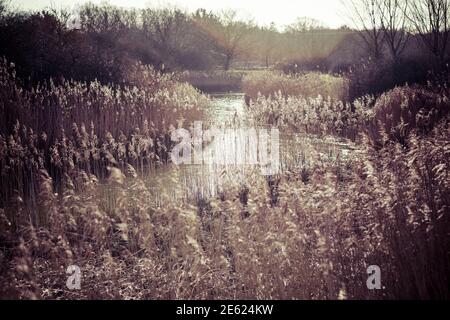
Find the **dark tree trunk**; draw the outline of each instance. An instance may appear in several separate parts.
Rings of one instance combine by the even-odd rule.
[[[224,68],[227,72],[229,70],[231,65],[232,59],[232,55],[227,55],[225,61]]]

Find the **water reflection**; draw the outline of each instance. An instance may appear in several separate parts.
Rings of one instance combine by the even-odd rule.
[[[251,184],[254,175],[261,174],[259,165],[238,165],[230,163],[220,164],[208,161],[201,164],[182,165],[178,166],[171,164],[157,169],[150,173],[146,183],[154,195],[157,203],[164,204],[165,199],[161,198],[161,194],[168,195],[174,201],[182,201],[194,198],[205,198],[218,196],[222,190],[223,186],[230,182],[243,185]],[[321,138],[296,134],[289,134],[283,133],[280,138],[279,154],[280,158],[280,172],[290,172],[305,168],[312,167],[315,161],[341,161],[346,159],[353,149],[348,143],[331,138]],[[210,109],[206,113],[205,119],[201,119],[206,127],[234,128],[237,135],[241,129],[250,127],[252,122],[248,115],[243,93],[219,93],[210,95],[211,99]],[[232,133],[228,140],[214,141],[206,147],[227,153],[235,146],[232,142],[235,138]]]
[[[247,120],[247,116],[245,100],[245,94],[241,93],[214,93],[210,94],[211,102],[210,108],[207,113],[207,120],[211,125],[215,125],[232,124],[238,121],[243,121]]]

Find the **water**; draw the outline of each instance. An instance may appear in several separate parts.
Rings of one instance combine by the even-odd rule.
[[[214,93],[209,95],[212,101],[210,110],[208,110],[208,117],[210,117],[210,122],[214,124],[233,123],[233,121],[237,121],[239,119],[246,119],[247,117],[245,101],[245,95],[242,93]]]
[[[194,164],[177,166],[172,164],[162,167],[151,173],[146,181],[147,186],[152,190],[156,201],[163,205],[165,200],[160,195],[165,194],[175,201],[183,201],[195,198],[205,198],[217,196],[222,191],[222,186],[230,182],[247,185],[253,180],[255,174],[263,174],[259,165],[234,164],[229,162],[225,164],[218,164],[204,156],[205,161],[201,164]],[[353,148],[346,142],[330,138],[321,138],[296,134],[284,134],[280,134],[279,148],[280,172],[297,171],[302,168],[312,167],[315,161],[330,161],[334,162],[344,160],[351,153]],[[211,104],[202,121],[204,130],[213,127],[220,127],[238,129],[248,128],[252,126],[252,122],[247,110],[243,93],[219,93],[210,95]],[[236,150],[236,135],[242,133],[238,131],[231,131],[222,140],[204,144],[203,150],[207,152],[214,150],[225,153]]]

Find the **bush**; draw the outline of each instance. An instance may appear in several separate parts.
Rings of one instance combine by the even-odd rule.
[[[426,84],[429,77],[428,70],[429,67],[428,62],[407,59],[403,59],[396,62],[390,62],[382,60],[376,61],[370,59],[351,66],[349,71],[345,72],[345,76],[349,81],[349,95],[350,101],[365,95],[378,95],[397,86],[402,86],[406,84]]]
[[[93,35],[80,32],[76,30],[68,30],[65,25],[52,14],[47,12],[31,14],[14,14],[6,17],[4,22],[0,27],[0,56],[4,56],[10,61],[15,63],[18,76],[26,83],[32,85],[51,78],[58,83],[62,78],[83,81],[92,81],[97,80],[103,83],[121,83],[123,70],[131,64],[127,55],[111,47],[114,42],[110,35],[100,34]]]

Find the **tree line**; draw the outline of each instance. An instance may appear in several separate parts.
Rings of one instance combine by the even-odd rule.
[[[57,70],[76,66],[82,62],[86,74],[81,78],[90,78],[94,74],[105,80],[110,80],[108,75],[119,74],[118,65],[128,59],[136,60],[168,70],[184,69],[197,70],[266,67],[291,60],[305,60],[319,56],[326,56],[339,41],[347,31],[326,29],[319,21],[302,17],[281,31],[273,24],[266,26],[260,26],[247,17],[241,17],[235,10],[226,10],[215,12],[199,9],[191,14],[175,7],[131,9],[122,8],[105,3],[100,5],[89,3],[82,5],[74,12],[62,9],[58,10],[50,8],[40,12],[24,12],[7,10],[6,0],[2,0],[1,33],[0,39],[1,45],[0,54],[21,65],[32,64],[36,67],[29,74],[40,73],[43,78],[62,74],[73,78],[76,73],[69,70]],[[99,65],[102,71],[94,65]]]
[[[24,79],[37,80],[62,77],[83,80],[97,79],[103,82],[124,81],[129,63],[135,61],[155,66],[164,71],[183,70],[201,70],[241,68],[263,68],[280,67],[289,72],[316,70],[327,72],[345,72],[363,67],[362,59],[404,68],[421,58],[426,66],[424,74],[430,69],[441,70],[448,60],[448,41],[449,27],[448,20],[449,0],[341,0],[347,9],[351,24],[337,29],[329,28],[319,21],[310,18],[302,17],[281,29],[274,24],[262,26],[232,10],[213,12],[202,9],[189,13],[176,7],[150,7],[142,9],[122,8],[106,3],[99,5],[89,3],[81,5],[76,11],[48,9],[40,12],[22,12],[9,9],[7,0],[0,0],[0,55],[18,64],[17,70]],[[416,74],[405,80],[416,80],[423,77]]]
[[[421,40],[423,47],[427,49],[436,65],[442,66],[448,57],[449,17],[449,0],[349,0],[343,1],[347,6],[351,18],[361,37],[367,46],[367,50],[374,59],[381,59],[385,47],[394,61],[398,61],[402,56],[410,40],[415,36]]]

